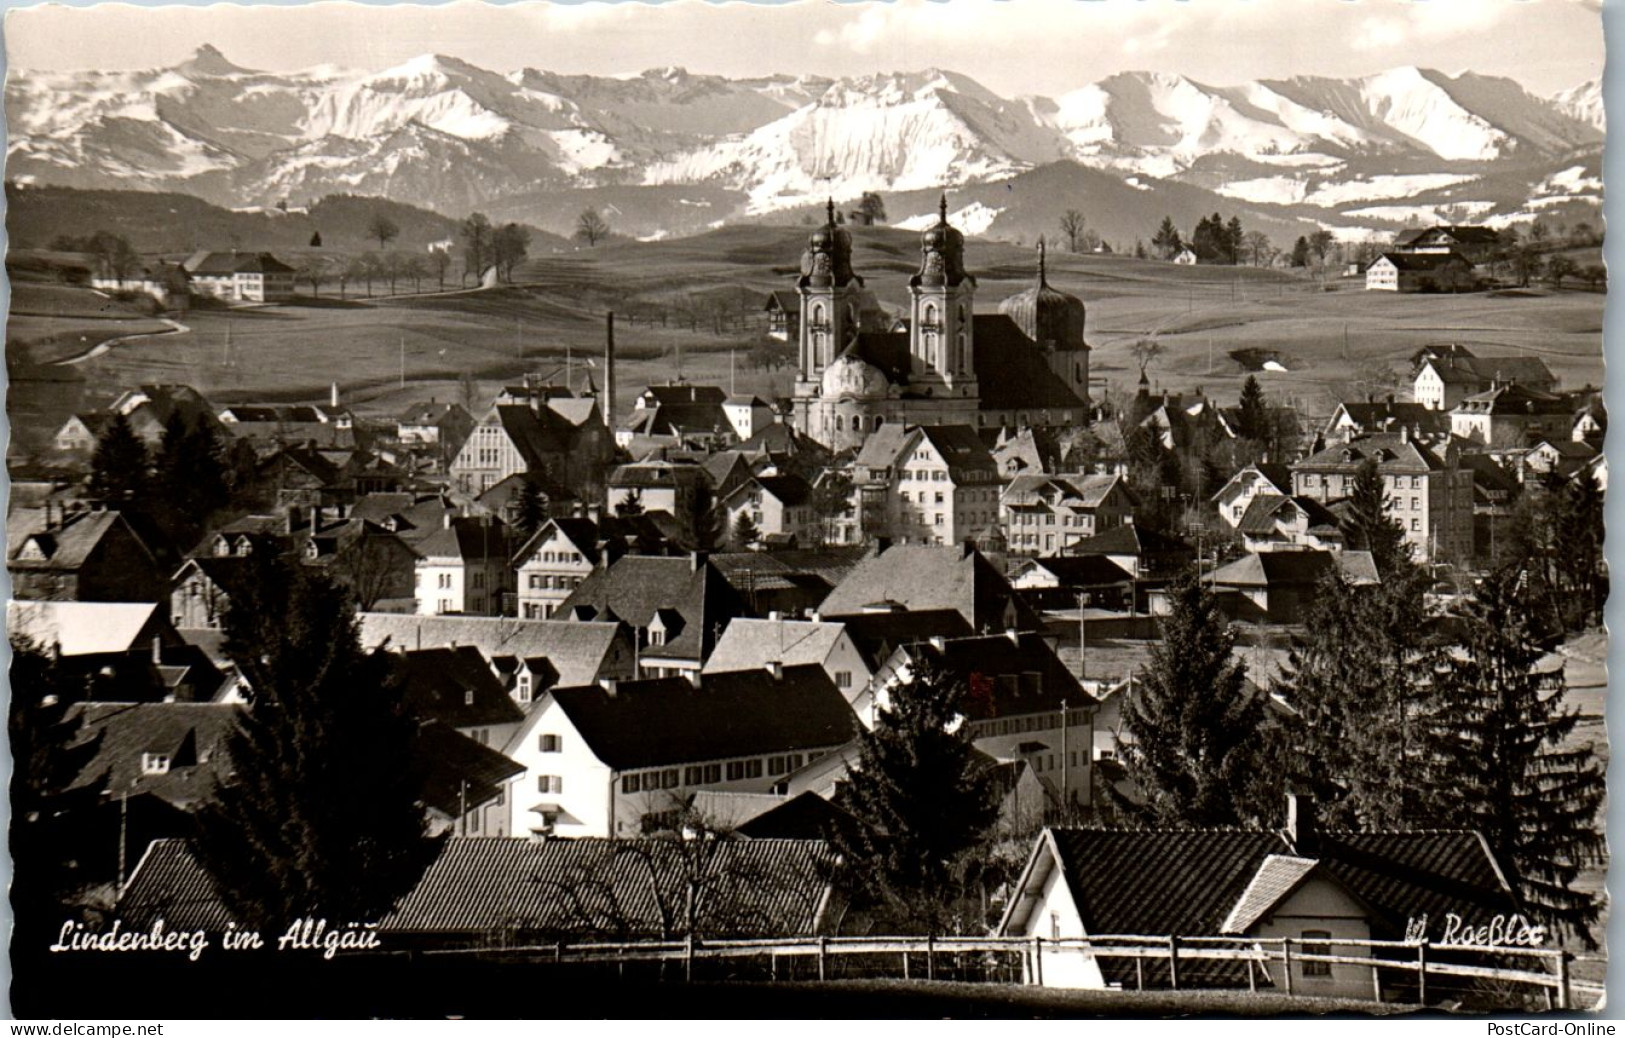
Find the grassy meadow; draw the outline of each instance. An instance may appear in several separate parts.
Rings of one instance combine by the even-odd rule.
[[[390,298],[385,284],[349,285],[343,301],[332,284],[291,304],[229,310],[199,308],[179,318],[186,331],[122,344],[96,358],[71,365],[51,365],[107,338],[162,330],[163,325],[85,288],[18,280],[6,339],[13,372],[13,407],[24,443],[77,408],[130,384],[152,381],[188,382],[219,402],[322,399],[335,380],[354,407],[388,413],[420,397],[462,398],[462,380],[473,379],[481,401],[524,370],[562,374],[569,357],[578,381],[603,348],[603,313],[617,310],[620,409],[648,382],[676,376],[728,384],[731,352],[738,391],[787,394],[792,373],[754,369],[748,353],[763,338],[762,294],[792,284],[807,227],[737,227],[661,242],[620,241],[532,260],[518,271],[515,284],[489,290],[411,293],[408,281]],[[1473,343],[1482,351],[1541,355],[1568,387],[1601,382],[1603,295],[1580,289],[1444,296],[1369,294],[1354,280],[1323,285],[1290,273],[1246,267],[1186,267],[1125,257],[1050,253],[1050,282],[1086,301],[1097,392],[1131,393],[1138,371],[1131,347],[1151,337],[1164,348],[1149,370],[1158,388],[1204,390],[1232,401],[1249,369],[1229,356],[1240,349],[1273,355],[1289,370],[1258,373],[1268,392],[1323,416],[1342,395],[1391,391],[1379,369],[1398,371],[1417,345],[1449,340]],[[908,276],[918,267],[918,235],[879,227],[854,229],[856,268],[883,304],[906,305]],[[1035,259],[1032,248],[974,239],[967,243],[967,266],[978,278],[977,307],[985,313],[1032,282]]]

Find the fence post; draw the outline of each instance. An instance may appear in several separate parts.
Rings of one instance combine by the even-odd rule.
[[[1144,960],[1143,953],[1137,949],[1135,957],[1136,975],[1136,991],[1144,991],[1143,964]]]
[[[1178,947],[1178,939],[1177,935],[1170,934],[1168,938],[1168,953],[1170,980],[1171,989],[1178,990],[1178,965],[1177,961]]]
[[[1568,1010],[1571,1006],[1572,995],[1570,981],[1570,953],[1566,950],[1561,950],[1558,956],[1558,982],[1555,996],[1557,1003],[1557,1009],[1561,1011]]]
[[[1293,986],[1291,952],[1291,938],[1282,938],[1282,947],[1283,982],[1285,993],[1289,998],[1293,995]]]
[[[1043,985],[1041,960],[1042,950],[1042,937],[1034,934],[1032,951],[1033,967],[1033,984],[1039,987]]]
[[[694,957],[694,938],[691,932],[685,935],[685,982],[691,982]]]
[[[1418,1001],[1421,1006],[1427,1006],[1427,979],[1426,975],[1427,967],[1427,946],[1425,942],[1418,944],[1418,959],[1417,963],[1418,975]]]
[[[934,935],[928,934],[926,938],[927,970],[927,980],[934,980]]]
[[[820,983],[826,980],[826,960],[827,936],[820,936],[819,939],[817,956],[819,977]]]
[[[910,957],[909,952],[905,950],[902,954],[903,980],[910,980]]]
[[[1256,994],[1257,990],[1255,967],[1255,962],[1251,959],[1247,959],[1247,968],[1249,988],[1250,993]]]
[[[1380,1004],[1382,1001],[1382,997],[1379,967],[1375,966],[1371,968],[1372,974],[1373,996],[1374,1001]]]
[[[554,949],[554,960],[555,964],[562,962],[562,942],[555,942]]]

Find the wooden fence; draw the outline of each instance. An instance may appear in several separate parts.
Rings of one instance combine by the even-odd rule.
[[[1096,959],[1134,960],[1136,990],[1147,988],[1146,962],[1160,963],[1169,988],[1180,989],[1180,969],[1205,961],[1245,963],[1249,990],[1272,985],[1288,996],[1303,994],[1293,968],[1311,964],[1370,969],[1372,1001],[1384,1001],[1384,994],[1413,993],[1415,1004],[1428,1005],[1430,979],[1448,978],[1526,987],[1546,999],[1547,1007],[1560,1010],[1594,1008],[1603,996],[1602,985],[1572,979],[1573,954],[1559,949],[1495,947],[1325,937],[1312,939],[1221,936],[1163,936],[1107,935],[1071,938],[1015,937],[848,936],[781,939],[716,939],[657,942],[546,944],[431,950],[429,956],[484,956],[556,963],[682,963],[684,978],[692,978],[696,962],[751,961],[765,965],[769,977],[780,978],[780,963],[814,962],[819,981],[828,979],[841,959],[859,956],[892,963],[882,974],[907,979],[937,979],[943,964],[962,963],[967,955],[1005,966],[1025,984],[1042,985],[1045,956],[1067,951]],[[1510,960],[1514,965],[1488,965],[1459,961],[1462,956]]]

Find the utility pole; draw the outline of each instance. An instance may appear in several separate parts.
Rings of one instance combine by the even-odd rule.
[[[117,852],[117,887],[122,891],[126,876],[127,858],[127,812],[128,792],[126,789],[120,796],[119,836]]]
[[[406,384],[406,366],[404,340],[404,333],[399,338],[399,384],[402,389]]]
[[[1069,745],[1068,737],[1069,717],[1069,701],[1063,698],[1061,705],[1061,761],[1063,777],[1062,782],[1062,796],[1063,818],[1069,818],[1071,798],[1069,780],[1070,769],[1068,757]]]
[[[1081,682],[1086,675],[1086,622],[1085,607],[1089,597],[1087,593],[1082,592],[1078,593],[1079,640],[1080,660],[1079,676]]]

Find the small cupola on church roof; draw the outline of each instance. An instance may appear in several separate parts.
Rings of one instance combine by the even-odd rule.
[[[1084,341],[1086,310],[1080,299],[1049,286],[1047,282],[1045,247],[1042,239],[1038,246],[1038,276],[1034,287],[1001,301],[1000,312],[1008,317],[1033,341],[1048,349],[1065,350],[1089,349]]]
[[[910,284],[915,287],[956,286],[968,280],[974,286],[975,280],[966,273],[964,265],[964,235],[948,223],[946,194],[939,201],[939,222],[922,232],[921,241],[922,262],[919,272],[911,279]]]
[[[812,233],[802,257],[799,284],[805,287],[843,287],[855,281],[861,285],[863,280],[855,275],[851,263],[852,240],[849,232],[836,224],[833,200],[827,203],[827,223]]]

